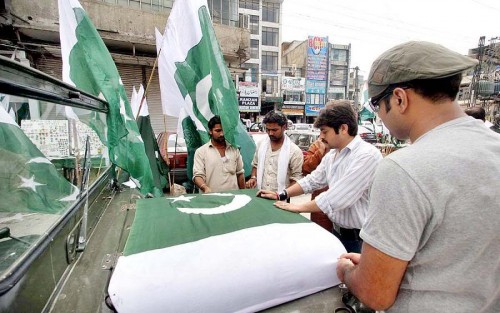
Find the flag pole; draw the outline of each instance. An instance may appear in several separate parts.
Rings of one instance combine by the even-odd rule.
[[[152,78],[157,65],[158,59],[160,55],[162,49],[160,47],[160,50],[159,50],[153,66],[147,85],[140,103],[138,111],[136,116],[135,119],[137,121],[141,111],[143,103],[147,95]]]

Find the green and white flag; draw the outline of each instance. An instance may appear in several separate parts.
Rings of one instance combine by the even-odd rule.
[[[323,290],[339,283],[335,270],[338,256],[346,251],[337,238],[327,231],[300,215],[275,208],[272,201],[256,197],[254,190],[237,190],[224,193],[216,193],[185,195],[178,197],[138,200],[135,218],[124,250],[113,273],[108,290],[117,312],[254,312]]]
[[[10,212],[23,213],[27,212],[48,213],[59,213],[70,206],[78,197],[79,189],[70,183],[59,173],[55,167],[30,140],[1,105],[0,108],[0,212]]]
[[[192,163],[194,152],[197,148],[209,140],[207,123],[215,115],[220,115],[226,140],[234,146],[240,147],[246,175],[250,175],[251,163],[255,150],[255,145],[240,120],[237,95],[235,87],[226,65],[212,25],[206,0],[176,0],[174,4],[166,26],[164,37],[160,39],[157,31],[157,51],[161,46],[161,51],[158,62],[163,112],[167,115],[179,117],[179,125],[178,130],[182,129],[188,148],[188,176],[192,177]]]
[[[146,153],[148,157],[152,171],[155,186],[160,189],[163,189],[167,184],[168,166],[160,155],[160,151],[152,126],[147,102],[146,98],[143,99],[145,91],[141,83],[138,93],[136,90],[134,85],[133,89],[131,103],[131,107],[133,115],[136,119],[138,127],[146,149]],[[141,100],[143,105],[141,107]],[[138,112],[140,107],[140,113]]]
[[[154,186],[152,172],[136,122],[132,114],[127,96],[122,82],[115,64],[103,41],[86,13],[77,0],[59,0],[59,17],[61,44],[61,50],[63,62],[63,80],[68,83],[91,94],[105,99],[109,105],[109,111],[107,115],[107,142],[111,162],[129,173],[139,187],[142,194],[152,193],[156,196],[162,195],[162,191]],[[100,137],[104,137],[103,132],[96,127],[94,129]]]

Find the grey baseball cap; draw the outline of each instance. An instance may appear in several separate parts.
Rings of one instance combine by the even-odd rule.
[[[411,81],[417,79],[435,79],[449,77],[464,71],[478,64],[478,61],[450,50],[438,44],[421,41],[411,41],[396,46],[388,50],[381,55],[373,62],[368,79],[368,90],[370,98],[378,96],[386,90],[390,85],[400,83]]]

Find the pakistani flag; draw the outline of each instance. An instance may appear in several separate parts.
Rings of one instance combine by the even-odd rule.
[[[140,134],[143,140],[152,171],[155,186],[160,189],[163,189],[167,184],[168,167],[161,155],[151,123],[147,101],[144,95],[144,89],[141,83],[138,93],[134,86],[131,101],[131,107],[133,115],[136,119]],[[140,107],[140,113],[138,112]]]
[[[80,190],[70,183],[59,173],[55,167],[29,139],[8,113],[0,105],[0,212],[17,212],[59,213],[68,207],[76,200]]]
[[[192,177],[192,163],[195,149],[209,140],[207,121],[215,115],[220,115],[225,137],[230,144],[241,149],[246,175],[250,175],[251,163],[255,150],[255,144],[240,121],[237,95],[233,80],[227,68],[215,34],[209,14],[206,0],[178,0],[174,3],[163,38],[157,34],[157,47],[162,47],[158,62],[162,101],[163,113],[180,118],[178,130],[182,129],[188,148],[188,176]]]
[[[132,114],[129,102],[122,82],[114,62],[99,34],[78,1],[74,0],[59,0],[59,16],[62,58],[63,62],[63,80],[91,94],[104,98],[109,103],[109,111],[107,115],[107,133],[106,137],[110,155],[110,160],[116,165],[129,173],[143,194],[151,193],[159,197],[163,192],[154,186],[151,168],[145,152],[145,147],[134,118]],[[105,136],[98,127],[93,128],[101,137]],[[100,124],[96,121],[90,125]]]
[[[254,190],[238,190],[221,193],[195,194],[169,198],[146,199],[137,201],[136,215],[123,254],[118,260],[108,290],[117,312],[254,312],[323,290],[339,283],[335,270],[338,256],[346,250],[334,235],[300,215],[275,208],[272,201],[255,197]]]

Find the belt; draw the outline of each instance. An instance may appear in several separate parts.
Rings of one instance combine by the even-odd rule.
[[[360,236],[359,238],[360,229],[348,229],[340,227],[334,229],[339,235],[339,237],[345,240],[361,240]]]

